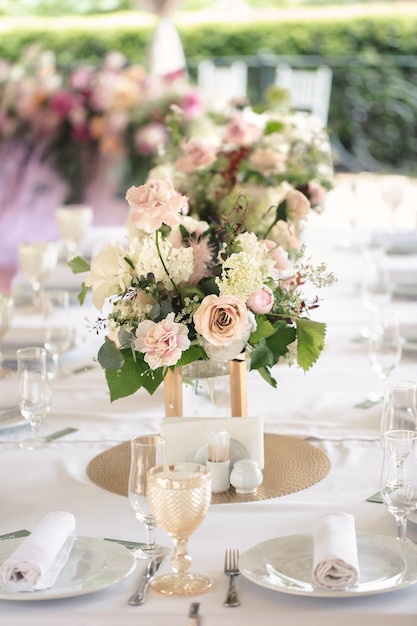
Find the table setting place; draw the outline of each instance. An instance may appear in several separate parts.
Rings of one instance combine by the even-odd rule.
[[[11,294],[0,299],[0,345],[2,356],[0,387],[0,611],[2,626],[80,626],[112,626],[116,623],[156,626],[227,626],[256,624],[293,626],[366,625],[374,618],[380,626],[414,626],[417,616],[417,439],[416,300],[411,291],[416,287],[414,235],[399,233],[383,250],[336,247],[341,217],[330,202],[328,213],[314,217],[303,235],[313,255],[317,244],[322,258],[342,272],[320,309],[327,327],[324,351],[310,372],[287,366],[283,359],[270,367],[278,382],[274,387],[247,366],[247,409],[235,416],[230,410],[235,389],[231,374],[192,376],[181,381],[183,412],[168,414],[165,384],[136,388],[127,396],[112,398],[119,370],[106,371],[98,356],[103,344],[93,323],[91,300],[80,306],[77,297],[82,280],[66,268],[67,256],[81,249],[88,259],[98,244],[123,237],[121,232],[93,232],[81,242],[64,236],[56,253],[42,248],[44,273],[20,275]],[[41,253],[26,250],[26,261]],[[140,279],[148,286],[149,275]]]

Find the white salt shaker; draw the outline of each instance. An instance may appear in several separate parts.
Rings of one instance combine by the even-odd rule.
[[[256,461],[249,459],[243,459],[236,461],[230,475],[230,482],[235,489],[237,493],[244,494],[250,494],[255,493],[257,488],[263,483],[263,475]]]

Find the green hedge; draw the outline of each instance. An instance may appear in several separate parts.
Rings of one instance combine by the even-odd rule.
[[[325,19],[319,18],[231,24],[225,23],[185,25],[178,21],[178,28],[187,57],[219,57],[256,55],[261,50],[269,50],[272,54],[285,55],[316,55],[325,57],[352,56],[366,57],[377,54],[414,55],[417,47],[417,10],[408,16],[396,15],[394,7],[392,15],[381,15],[373,17]],[[85,17],[79,20],[73,20],[64,28],[58,27],[55,19],[19,23],[15,27],[3,28],[0,37],[0,57],[16,61],[25,47],[31,43],[41,42],[44,47],[55,50],[62,64],[84,62],[99,63],[104,52],[110,50],[120,50],[131,62],[146,61],[146,47],[151,39],[154,21],[128,17],[128,13],[124,25],[110,19]]]

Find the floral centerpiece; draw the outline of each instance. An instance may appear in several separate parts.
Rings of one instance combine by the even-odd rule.
[[[326,131],[319,127],[310,115],[284,113],[273,109],[257,114],[249,107],[233,110],[228,117],[215,117],[209,114],[201,116],[188,125],[184,123],[184,114],[177,108],[172,106],[173,112],[168,119],[169,138],[155,168],[150,171],[149,179],[166,178],[173,181],[175,188],[189,198],[190,214],[199,219],[215,219],[228,214],[239,204],[238,200],[243,197],[248,209],[245,215],[245,227],[259,235],[269,233],[272,239],[288,250],[297,248],[299,224],[305,220],[311,208],[317,211],[322,209],[326,191],[332,187],[333,181],[330,147]]]
[[[93,327],[106,334],[97,359],[104,369],[112,401],[131,394],[142,387],[152,394],[163,381],[167,371],[200,360],[227,360],[246,357],[252,370],[257,370],[271,385],[277,386],[271,368],[282,358],[307,370],[314,364],[324,346],[325,324],[310,319],[310,312],[320,304],[316,296],[309,301],[301,290],[308,280],[320,288],[335,281],[323,264],[315,268],[302,262],[301,253],[294,263],[294,271],[289,273],[287,252],[272,240],[262,239],[244,228],[244,208],[239,221],[225,214],[216,225],[189,216],[189,199],[175,189],[171,180],[154,180],[140,186],[129,188],[126,195],[130,210],[127,226],[127,242],[108,244],[88,262],[78,257],[69,262],[74,272],[88,272],[79,297],[81,304],[90,289],[93,303],[101,312]]]

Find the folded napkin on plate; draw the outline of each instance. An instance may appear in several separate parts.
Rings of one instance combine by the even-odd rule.
[[[67,561],[74,542],[75,520],[73,515],[64,511],[58,511],[47,514],[36,527],[31,534],[22,541],[16,549],[6,560],[0,568],[0,578],[2,586],[10,591],[31,591],[45,589],[52,587]]]
[[[320,517],[314,522],[313,543],[313,579],[319,586],[329,589],[341,589],[353,586],[357,583],[359,572],[358,552],[354,517],[348,513],[338,512],[331,512]]]

